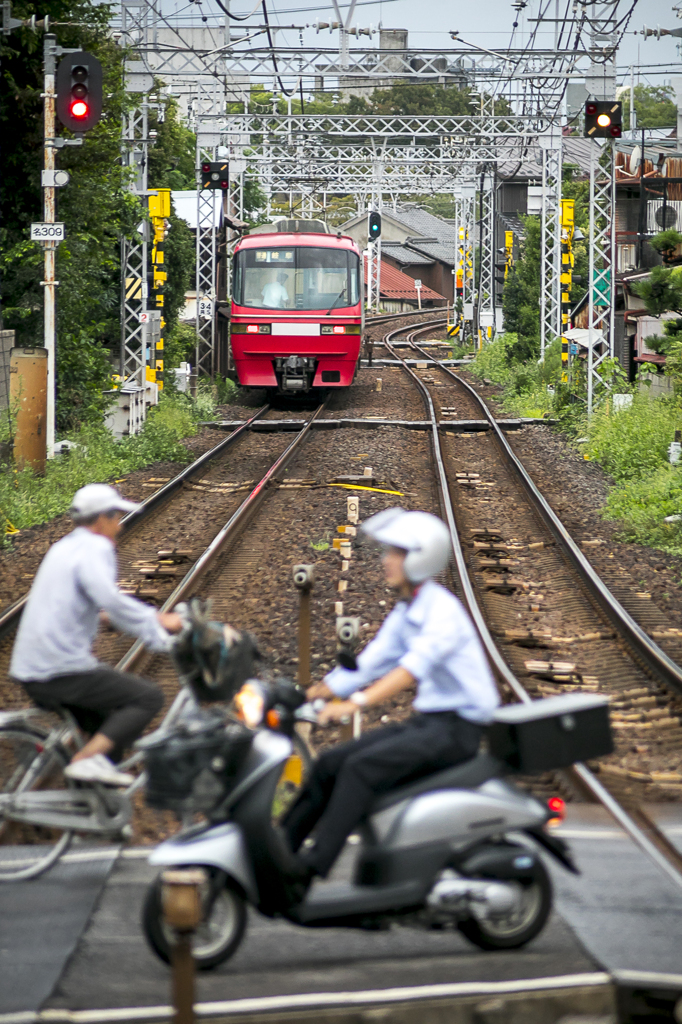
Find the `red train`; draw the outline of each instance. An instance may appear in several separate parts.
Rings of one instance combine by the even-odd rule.
[[[245,387],[275,389],[282,393],[297,393],[350,385],[356,372],[364,324],[363,276],[360,252],[351,237],[330,234],[323,223],[314,221],[281,221],[276,226],[242,237],[234,252],[231,312],[231,348],[239,383]]]

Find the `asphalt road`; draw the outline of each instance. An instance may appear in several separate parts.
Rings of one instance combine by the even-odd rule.
[[[199,976],[196,995],[199,1002],[306,992],[370,989],[443,982],[527,978],[593,971],[595,966],[557,914],[541,936],[521,953],[483,954],[457,933],[435,933],[399,928],[386,932],[366,932],[342,929],[302,929],[281,921],[269,921],[252,912],[245,941],[233,959],[215,971]],[[139,928],[140,907],[146,887],[153,874],[144,861],[127,859],[118,861],[92,920],[48,1005],[72,1009],[164,1004],[169,1000],[169,969],[148,950]]]
[[[432,933],[400,928],[378,933],[337,929],[307,930],[251,913],[245,941],[231,962],[198,978],[197,1000],[203,1002],[273,995],[371,989],[461,981],[499,981],[583,973],[606,968],[682,972],[682,892],[658,872],[598,807],[572,806],[564,832],[572,844],[583,873],[578,879],[552,867],[557,897],[556,910],[544,932],[524,950],[507,953],[481,953],[458,933]],[[2,939],[0,1011],[44,1007],[76,1009],[168,1004],[170,972],[147,948],[138,921],[146,887],[153,875],[141,851],[128,850],[119,858],[107,879],[108,862],[65,863],[41,881],[0,887],[0,928],[11,927],[10,940]],[[667,807],[664,821],[673,839],[682,842],[682,809]],[[348,871],[349,848],[338,874]],[[69,955],[79,932],[81,936],[74,954]],[[11,974],[9,990],[4,981]]]
[[[618,828],[605,810],[595,805],[571,806],[567,825],[561,831],[570,843],[583,874],[578,878],[550,865],[555,886],[556,907],[589,952],[609,971],[636,970],[682,974],[682,887],[675,886]],[[659,825],[678,848],[682,848],[682,806],[668,803],[651,809]]]
[[[0,884],[0,1013],[39,1009],[54,989],[67,961],[86,927],[116,859],[117,847],[112,847],[98,860],[82,860],[78,854],[62,862],[41,878],[29,882]]]

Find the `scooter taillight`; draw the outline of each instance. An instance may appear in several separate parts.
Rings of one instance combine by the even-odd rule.
[[[561,797],[555,796],[548,799],[547,804],[551,817],[546,824],[551,827],[555,827],[561,824],[565,818],[565,802]]]

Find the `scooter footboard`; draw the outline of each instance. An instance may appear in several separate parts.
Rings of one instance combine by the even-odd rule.
[[[247,854],[245,841],[241,828],[234,823],[229,822],[197,832],[193,831],[178,835],[160,844],[149,857],[149,864],[156,866],[169,867],[205,865],[212,866],[224,871],[235,879],[243,889],[249,900],[255,903],[258,897],[256,884]]]

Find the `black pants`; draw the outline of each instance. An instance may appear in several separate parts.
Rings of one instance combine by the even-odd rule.
[[[58,676],[45,681],[21,683],[35,704],[48,710],[55,710],[62,706],[71,712],[82,729],[89,734],[100,732],[115,743],[111,758],[116,761],[121,759],[124,748],[135,740],[162,707],[164,700],[162,692],[153,684],[133,675],[104,666],[91,671]]]
[[[286,817],[284,824],[292,849],[296,850],[317,824],[315,847],[304,857],[320,875],[326,876],[349,835],[367,813],[375,797],[401,784],[466,761],[475,755],[480,744],[481,727],[463,719],[453,712],[416,714],[406,722],[372,730],[357,739],[324,752],[314,764],[310,779]]]

